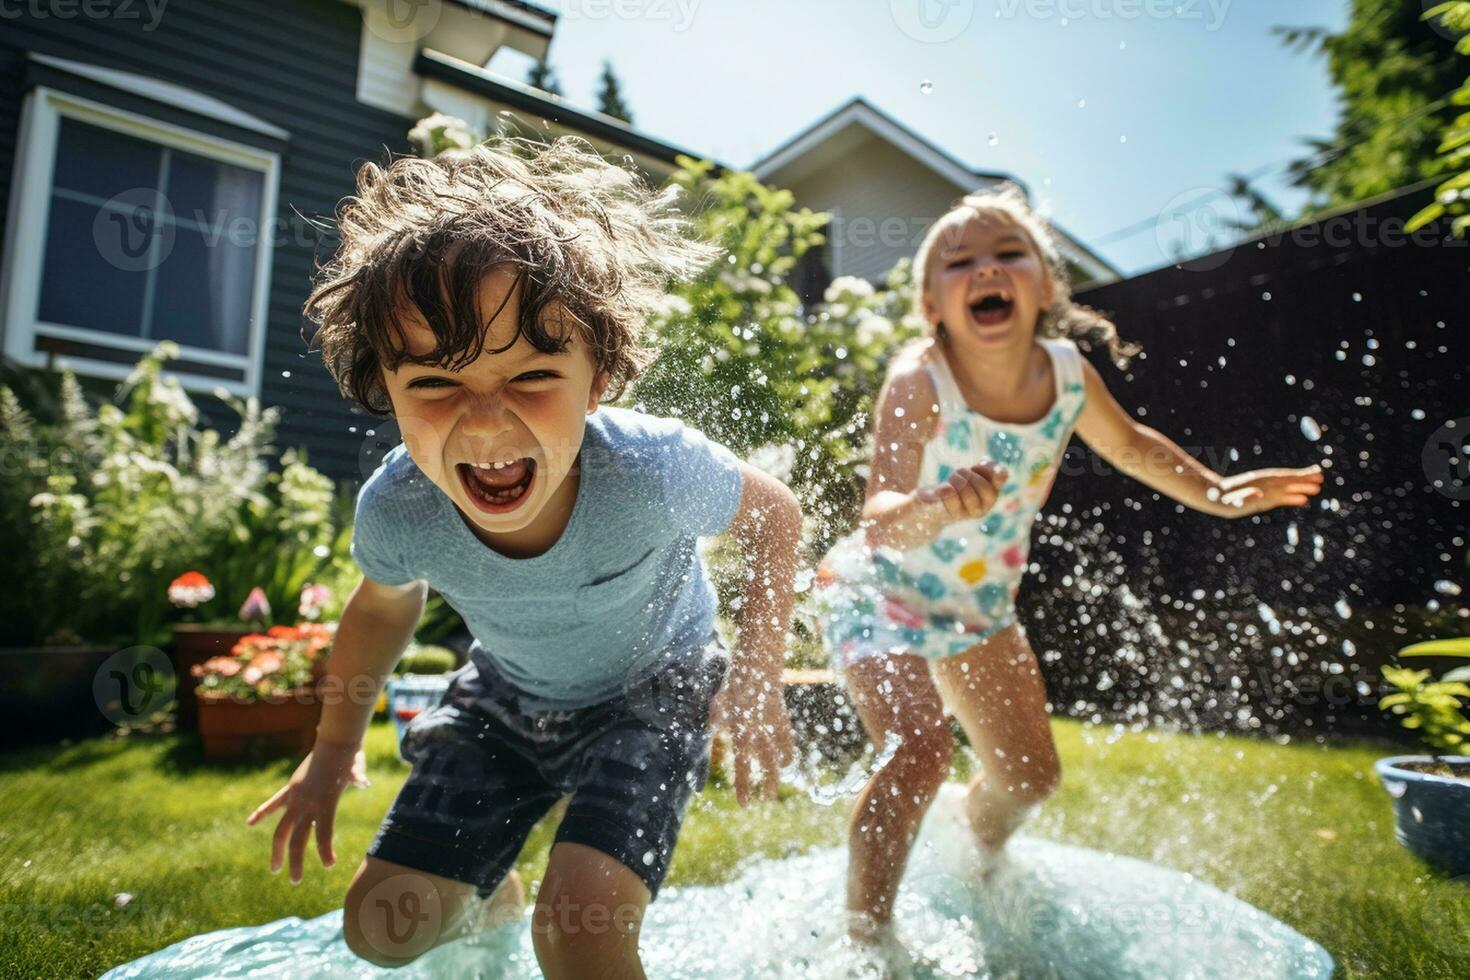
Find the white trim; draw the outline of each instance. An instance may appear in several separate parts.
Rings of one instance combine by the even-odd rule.
[[[973,172],[904,129],[892,119],[861,100],[856,99],[751,166],[752,173],[763,181],[771,179],[776,173],[814,151],[852,125],[860,126],[908,155],[966,193],[1002,181],[1004,177]],[[1100,259],[1089,254],[1082,244],[1048,221],[1061,250],[1067,258],[1089,273],[1095,282],[1114,281],[1120,274]]]
[[[506,21],[536,33],[542,34],[550,39],[553,35],[556,16],[552,16],[551,23],[524,10],[498,0],[464,0],[465,5],[490,15],[498,17]]]
[[[55,150],[61,117],[69,118],[255,171],[262,175],[261,208],[250,313],[250,332],[244,356],[180,344],[183,358],[241,368],[245,377],[240,382],[170,371],[187,389],[209,391],[221,386],[235,395],[260,397],[273,245],[273,234],[277,210],[280,158],[276,153],[200,133],[44,87],[37,87],[25,97],[6,232],[3,275],[0,279],[0,327],[7,356],[29,366],[44,367],[53,357],[34,350],[36,333],[43,332],[114,349],[141,352],[152,349],[158,341],[39,322],[36,318],[53,184]],[[131,369],[130,365],[56,355],[53,360],[89,377],[121,378]]]
[[[856,124],[862,126],[922,163],[961,188],[973,191],[978,185],[995,182],[995,178],[974,173],[902,129],[889,118],[862,102],[854,101],[824,121],[817,124],[774,154],[756,163],[752,169],[753,173],[762,180],[815,149],[850,125]]]
[[[282,141],[289,141],[291,132],[214,98],[175,84],[123,71],[32,52],[28,56],[35,62],[78,77],[181,109],[196,115],[214,119],[235,127],[252,131]]]

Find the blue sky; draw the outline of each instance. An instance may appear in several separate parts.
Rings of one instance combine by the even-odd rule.
[[[1121,238],[1112,233],[1157,216],[1180,198],[1201,198],[1233,171],[1278,170],[1301,151],[1301,137],[1330,135],[1337,110],[1323,60],[1286,49],[1268,32],[1276,24],[1342,26],[1347,20],[1347,0],[1003,0],[541,0],[562,13],[549,56],[569,100],[591,107],[602,61],[611,58],[640,130],[742,168],[854,95],[863,96],[972,168],[1010,173],[1024,180],[1057,221],[1130,274],[1168,263],[1167,245],[1180,238],[1202,243],[1201,217],[1180,219]],[[1257,185],[1289,206],[1302,200],[1277,175]],[[509,56],[492,61],[491,69],[523,78],[523,63]]]

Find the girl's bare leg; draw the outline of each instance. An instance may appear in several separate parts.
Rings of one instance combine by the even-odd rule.
[[[943,700],[961,724],[983,769],[971,782],[965,806],[981,847],[991,853],[998,852],[1030,811],[1046,799],[1060,782],[1060,765],[1050,727],[1044,682],[1035,656],[1019,626],[1013,626],[963,654],[932,662],[933,676]]]
[[[891,920],[893,905],[913,840],[923,816],[949,772],[955,744],[926,661],[918,655],[901,654],[855,660],[845,670],[847,684],[859,716],[875,746],[881,751],[891,732],[901,740],[893,756],[875,772],[857,798],[850,825],[850,855],[847,902],[853,939],[874,941]]]

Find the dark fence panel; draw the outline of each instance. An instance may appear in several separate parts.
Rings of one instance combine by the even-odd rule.
[[[1041,567],[1022,594],[1032,645],[1043,655],[1058,710],[1086,716],[1170,719],[1208,726],[1380,728],[1376,706],[1379,665],[1411,637],[1466,630],[1452,593],[1466,579],[1466,500],[1470,500],[1470,388],[1467,384],[1470,242],[1445,238],[1446,226],[1409,237],[1403,221],[1431,199],[1424,189],[1185,263],[1083,292],[1078,301],[1112,313],[1124,337],[1142,343],[1146,355],[1121,372],[1098,350],[1090,355],[1124,407],[1227,475],[1262,466],[1305,466],[1322,459],[1330,467],[1319,506],[1224,521],[1181,508],[1116,472],[1075,440],[1038,534],[1034,557]]]

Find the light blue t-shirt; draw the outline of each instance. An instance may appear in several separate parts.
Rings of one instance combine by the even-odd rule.
[[[614,408],[601,408],[589,418],[580,456],[581,476],[573,511],[559,540],[543,555],[520,559],[504,557],[475,537],[452,500],[423,474],[401,445],[390,451],[358,493],[351,553],[367,577],[388,586],[423,579],[458,611],[496,669],[527,694],[535,709],[581,708],[617,696],[679,658],[697,655],[713,633],[715,594],[696,552],[696,538],[724,532],[738,510],[743,481],[733,453],[679,422]]]

